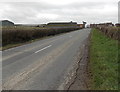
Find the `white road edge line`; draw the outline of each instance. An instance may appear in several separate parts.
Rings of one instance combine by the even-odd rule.
[[[35,52],[36,53],[37,53],[46,49],[52,46],[53,45],[49,45],[49,46],[43,48]]]

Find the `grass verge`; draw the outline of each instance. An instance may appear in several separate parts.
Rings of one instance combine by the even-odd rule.
[[[118,53],[120,50],[119,48],[118,50],[118,41],[116,40],[112,40],[114,39],[109,38],[101,33],[101,32],[96,29],[93,29],[91,34],[91,38],[90,53],[90,66],[92,77],[91,83],[92,81],[91,89],[94,90],[118,90]]]

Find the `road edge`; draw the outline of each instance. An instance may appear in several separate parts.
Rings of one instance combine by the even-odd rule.
[[[77,60],[76,65],[74,71],[74,75],[70,77],[69,81],[67,82],[65,88],[63,89],[68,90],[89,90],[90,88],[90,81],[91,77],[89,76],[91,76],[91,72],[88,70],[90,69],[89,64],[89,54],[90,48],[89,50],[90,44],[91,32],[90,34],[83,42],[82,41],[83,45],[79,47],[79,51],[81,51],[77,54],[79,54],[78,61]]]

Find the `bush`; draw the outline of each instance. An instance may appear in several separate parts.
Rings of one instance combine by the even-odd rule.
[[[119,36],[120,38],[120,27],[97,27],[97,29],[98,29],[103,33],[109,37],[115,39],[116,40],[120,40]]]
[[[80,28],[47,28],[33,27],[18,26],[14,26],[12,27],[3,27],[2,30],[2,46],[9,45],[7,44],[19,43],[24,42],[38,38],[44,37],[46,36],[50,36],[62,33],[73,31],[78,29]]]

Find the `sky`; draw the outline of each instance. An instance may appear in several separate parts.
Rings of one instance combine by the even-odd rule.
[[[118,4],[119,0],[38,0],[16,0],[1,0],[0,3],[0,20],[9,20],[15,23],[16,24],[45,24],[51,22],[68,22],[73,21],[78,23],[82,23],[82,21],[86,21],[88,24],[93,23],[97,23],[110,22],[117,23],[118,21]]]

